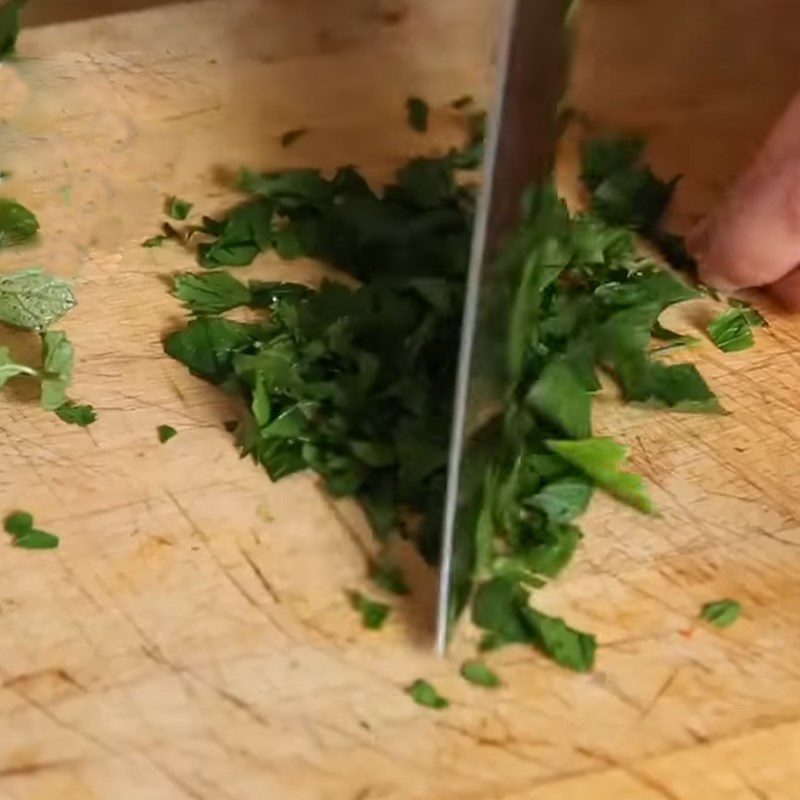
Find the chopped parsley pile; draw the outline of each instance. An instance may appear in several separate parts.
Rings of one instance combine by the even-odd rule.
[[[312,168],[264,174],[244,171],[239,183],[247,198],[220,220],[207,218],[187,233],[198,238],[198,260],[207,271],[176,276],[173,291],[194,318],[167,338],[164,349],[198,376],[244,398],[248,410],[236,430],[241,451],[263,465],[273,481],[310,468],[322,477],[331,496],[358,498],[380,541],[396,535],[412,541],[429,564],[437,564],[455,367],[476,193],[465,169],[480,163],[483,121],[470,114],[467,145],[440,158],[415,158],[401,168],[392,184],[376,192],[356,169],[346,166],[328,178]],[[503,296],[505,394],[502,407],[471,437],[468,531],[457,541],[453,620],[469,606],[473,622],[483,631],[481,650],[513,643],[529,644],[571,670],[590,671],[595,661],[596,639],[533,607],[535,590],[562,573],[583,536],[576,522],[598,489],[647,514],[655,510],[641,478],[625,470],[626,447],[593,431],[592,407],[602,374],[616,382],[625,401],[681,412],[720,413],[719,401],[693,364],[664,362],[663,353],[694,342],[658,323],[664,309],[703,294],[637,250],[635,235],[643,235],[690,267],[682,241],[660,227],[676,182],[662,182],[641,161],[642,145],[626,139],[594,141],[584,153],[584,180],[591,197],[591,211],[572,215],[551,184],[531,188],[525,195],[522,223],[499,255],[506,278]],[[245,266],[269,248],[285,259],[312,257],[337,267],[355,281],[325,280],[316,289],[299,283],[244,281],[219,268]],[[381,627],[390,607],[354,592],[349,597],[368,628]],[[425,130],[429,110],[413,97],[407,105],[411,127]],[[257,321],[239,322],[224,315],[243,305],[261,313]],[[484,686],[494,682],[476,661],[466,678]],[[754,311],[736,310],[738,325],[755,323]]]

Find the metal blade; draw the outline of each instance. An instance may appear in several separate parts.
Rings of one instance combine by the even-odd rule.
[[[470,548],[479,509],[469,507],[484,478],[485,462],[481,439],[491,439],[491,430],[474,436],[491,412],[500,408],[504,391],[504,326],[506,315],[500,302],[502,277],[494,267],[493,254],[519,221],[522,193],[530,185],[549,177],[553,164],[558,134],[557,118],[566,83],[567,47],[566,19],[570,4],[569,0],[508,0],[499,65],[499,84],[488,134],[483,188],[477,212],[462,327],[444,511],[436,644],[438,652],[445,652],[452,624],[466,601],[472,574]]]

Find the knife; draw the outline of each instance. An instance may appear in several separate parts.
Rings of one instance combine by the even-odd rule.
[[[505,324],[503,278],[492,256],[519,221],[524,189],[551,176],[559,131],[558,118],[566,85],[567,63],[567,21],[572,3],[568,0],[508,0],[501,30],[501,43],[496,98],[488,128],[483,186],[478,203],[468,275],[459,354],[443,518],[441,562],[437,615],[436,646],[438,653],[445,653],[453,624],[466,603],[471,589],[474,533],[480,514],[479,503],[484,474],[496,432],[490,422],[492,411],[502,409]]]

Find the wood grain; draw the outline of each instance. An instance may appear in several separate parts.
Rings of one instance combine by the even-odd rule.
[[[3,392],[0,443],[0,512],[23,507],[62,539],[61,549],[46,554],[3,548],[0,601],[0,797],[21,800],[650,800],[796,800],[800,795],[800,598],[796,588],[800,556],[800,327],[776,315],[754,351],[725,357],[705,345],[695,355],[731,414],[715,418],[646,413],[602,402],[599,425],[632,445],[635,466],[650,480],[663,515],[648,520],[601,498],[585,522],[586,543],[569,574],[542,595],[542,605],[599,634],[598,672],[577,677],[520,648],[492,659],[506,687],[484,692],[459,679],[456,666],[470,647],[468,631],[445,662],[429,655],[425,631],[432,577],[407,553],[416,590],[382,633],[364,632],[343,591],[363,585],[369,531],[354,505],[329,501],[311,475],[271,484],[259,468],[239,459],[223,424],[238,408],[163,355],[160,340],[183,316],[163,278],[193,263],[177,246],[145,251],[138,244],[158,230],[164,197],[176,193],[212,213],[232,201],[229,177],[238,167],[357,164],[380,181],[412,153],[435,152],[461,135],[448,101],[467,92],[486,99],[496,0],[198,0],[110,16],[99,15],[24,31],[17,60],[0,68],[0,165],[15,175],[2,189],[37,210],[44,234],[34,247],[0,254],[3,272],[36,263],[75,279],[81,305],[63,322],[79,353],[74,396],[98,407],[99,421],[83,431],[42,412],[26,388]],[[796,84],[800,48],[797,3],[779,0],[592,0],[582,10],[573,101],[595,125],[636,128],[647,135],[659,169],[685,173],[675,220],[684,228],[723,191]],[[701,603],[728,595],[741,599],[745,610],[738,625],[722,633],[695,623]],[[444,714],[415,707],[401,688],[424,675],[453,701]],[[403,101],[414,92],[432,103],[432,136],[423,139],[404,125]],[[243,274],[264,279],[312,276],[318,268],[264,257]],[[673,321],[688,331],[704,324],[712,310],[695,304]],[[279,147],[281,133],[302,126],[311,132],[289,149]],[[2,332],[20,354],[36,349],[29,336]],[[180,431],[166,446],[156,440],[159,423]]]

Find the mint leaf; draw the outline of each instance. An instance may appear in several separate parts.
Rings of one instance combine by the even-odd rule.
[[[722,628],[728,627],[738,620],[742,610],[741,604],[737,601],[729,599],[717,601],[706,603],[702,608],[701,613],[701,617],[717,627]]]
[[[77,404],[72,401],[68,401],[55,409],[56,415],[63,421],[67,423],[85,427],[95,422],[97,418],[97,414],[91,405],[81,405]]]
[[[168,240],[170,237],[164,234],[158,234],[149,238],[143,242],[141,246],[144,248],[157,248],[162,246],[164,242]]]
[[[646,513],[652,513],[654,508],[641,476],[625,472],[620,469],[627,459],[628,449],[610,438],[602,437],[577,441],[547,441],[547,446],[554,452],[589,476],[597,485],[624,502]]]
[[[11,273],[0,277],[0,321],[17,327],[38,331],[47,327],[59,319],[77,304],[69,282],[47,275],[37,268]]]
[[[0,198],[0,247],[5,247],[17,245],[33,237],[39,229],[38,220],[29,210],[17,202],[6,198]]]
[[[534,645],[560,665],[579,672],[588,672],[594,667],[596,648],[596,641],[594,636],[576,630],[567,625],[561,618],[550,616],[527,606],[521,612],[531,631]]]
[[[63,331],[47,331],[42,336],[43,362],[41,377],[41,404],[44,409],[50,411],[56,411],[69,402],[65,392],[71,384],[74,358],[74,348]]]
[[[580,374],[573,368],[568,359],[562,357],[547,364],[528,393],[527,400],[538,414],[558,427],[563,434],[579,439],[591,437],[591,418],[592,396]]]
[[[449,707],[449,701],[440,695],[433,685],[423,679],[417,679],[405,690],[417,704],[426,707],[439,710]]]
[[[158,439],[160,443],[164,444],[177,435],[177,430],[171,426],[167,425],[160,425],[157,429]]]
[[[424,100],[418,97],[409,97],[406,102],[407,116],[409,126],[417,132],[424,133],[428,131],[429,106]]]
[[[530,498],[530,504],[544,512],[552,521],[560,523],[567,523],[579,516],[587,509],[593,493],[593,486],[584,479],[575,477],[566,477],[547,484],[536,494]]]
[[[359,592],[349,592],[350,601],[353,608],[361,614],[363,627],[373,630],[377,630],[382,628],[391,611],[391,607],[387,604],[376,601],[369,598]]]
[[[460,672],[461,676],[470,683],[487,688],[495,688],[503,685],[497,674],[481,661],[477,660],[468,660],[461,665]]]
[[[215,315],[240,306],[248,305],[252,300],[252,293],[247,287],[226,271],[213,271],[208,273],[179,275],[174,278],[174,295],[185,304],[194,315],[208,314]]]

